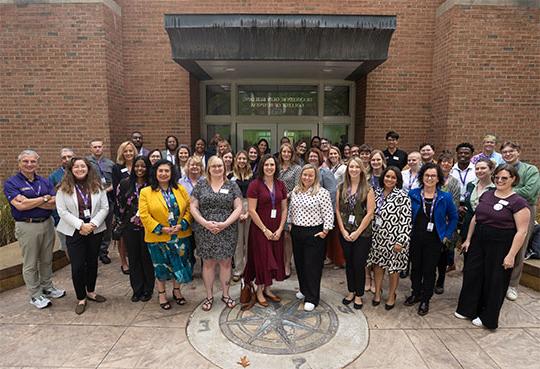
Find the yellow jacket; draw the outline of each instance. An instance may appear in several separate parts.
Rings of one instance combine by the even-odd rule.
[[[145,242],[151,243],[158,242],[166,242],[170,240],[171,235],[165,233],[161,234],[156,234],[152,231],[160,224],[164,227],[169,227],[168,218],[169,211],[160,189],[154,190],[149,186],[142,189],[140,193],[139,204],[139,214],[145,230]],[[180,215],[178,225],[183,218],[191,225],[192,219],[190,212],[189,196],[183,186],[178,185],[177,189],[171,189],[174,195],[178,204]],[[177,234],[179,238],[185,238],[192,234],[191,226],[185,231],[181,231]]]

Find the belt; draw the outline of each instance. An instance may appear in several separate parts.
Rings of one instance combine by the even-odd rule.
[[[41,223],[46,221],[51,217],[43,217],[41,218],[25,218],[19,221],[22,221],[20,222],[33,223]]]

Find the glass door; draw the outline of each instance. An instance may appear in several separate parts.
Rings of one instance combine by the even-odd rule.
[[[277,128],[276,124],[237,124],[237,150],[248,150],[249,147],[257,144],[259,140],[264,138],[268,141],[270,150],[272,153],[276,152],[278,139],[277,138]]]
[[[297,124],[285,123],[283,124],[278,124],[277,130],[278,134],[277,140],[278,144],[282,137],[288,137],[293,145],[301,139],[305,140],[309,144],[313,136],[317,135],[318,128],[316,123],[309,123],[305,124],[303,123]]]

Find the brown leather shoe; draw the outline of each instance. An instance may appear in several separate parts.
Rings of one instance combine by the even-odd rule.
[[[265,292],[263,292],[263,295],[268,299],[271,301],[276,302],[280,302],[281,300],[281,298],[277,295],[270,295]]]
[[[88,295],[87,298],[89,300],[95,302],[102,303],[108,300],[105,297],[98,294],[96,294],[94,298],[93,298]]]
[[[268,307],[269,305],[268,301],[259,299],[259,297],[257,294],[256,299],[258,304],[264,307]]]
[[[81,304],[78,303],[76,306],[75,311],[76,314],[79,315],[83,314],[85,312],[86,304],[87,303]]]

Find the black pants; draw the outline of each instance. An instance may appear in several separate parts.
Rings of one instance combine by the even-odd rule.
[[[154,284],[155,280],[154,275],[154,269],[146,243],[144,241],[144,230],[135,230],[131,227],[127,227],[123,234],[128,254],[130,274],[129,273],[130,282],[134,295],[140,296],[144,294],[152,294],[154,289]]]
[[[449,256],[452,250],[447,249],[444,245],[441,250],[441,254],[437,265],[437,274],[438,274],[436,282],[436,286],[439,287],[444,287],[446,271],[448,265]]]
[[[108,251],[112,238],[112,230],[113,208],[113,203],[109,202],[109,212],[105,220],[106,228],[106,230],[101,234],[103,234],[100,246],[99,255],[100,256],[104,256],[108,255]]]
[[[72,279],[77,299],[83,301],[86,297],[88,292],[94,292],[96,283],[98,266],[98,258],[103,232],[96,234],[92,234],[85,236],[82,235],[76,230],[73,236],[66,236],[66,244],[71,264]]]
[[[499,314],[509,285],[512,269],[504,269],[502,265],[505,257],[509,251],[516,231],[499,229],[477,223],[474,232],[464,265],[463,274],[463,282],[458,304],[457,312],[462,315],[473,319],[479,316],[484,326],[490,329],[497,329]]]
[[[412,267],[411,273],[412,289],[412,295],[421,297],[421,302],[428,302],[433,295],[435,280],[436,267],[440,259],[443,246],[437,235],[435,229],[432,233],[425,230],[416,230],[412,235],[411,239],[410,256]]]
[[[299,282],[300,290],[305,297],[305,302],[309,302],[317,306],[320,299],[320,285],[326,250],[325,245],[325,240],[319,237],[314,237],[315,234],[323,230],[323,226],[305,227],[301,227],[292,225],[291,234],[292,239],[294,260]]]
[[[371,246],[371,237],[358,237],[356,241],[352,242],[346,241],[340,233],[340,241],[346,262],[346,274],[348,291],[355,294],[357,296],[363,296],[365,285],[365,269],[366,263]]]

